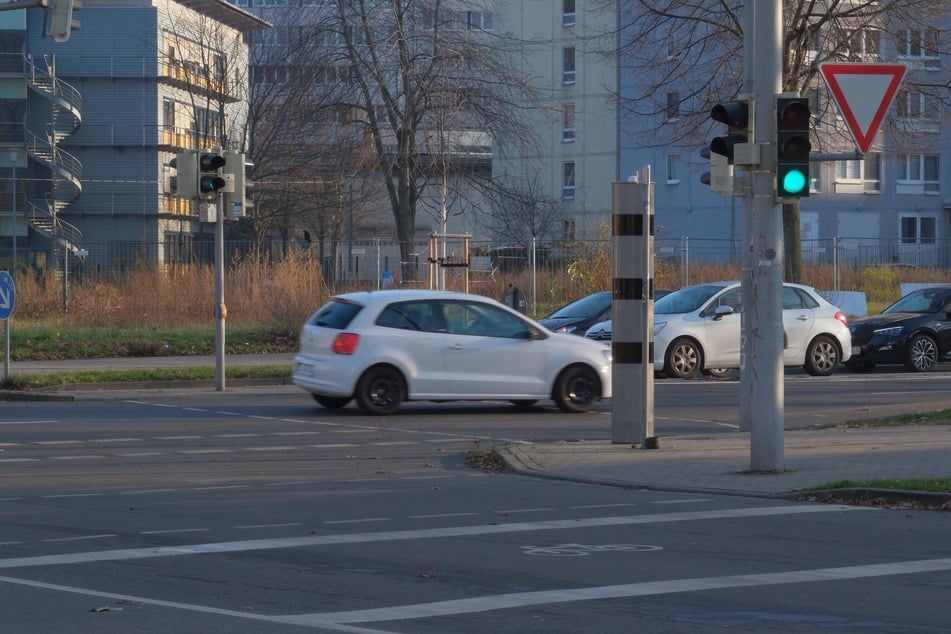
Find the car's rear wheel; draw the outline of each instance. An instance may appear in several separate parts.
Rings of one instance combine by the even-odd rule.
[[[909,370],[917,372],[926,372],[932,370],[938,358],[938,350],[936,342],[929,336],[925,334],[917,334],[912,337],[908,343],[905,353],[904,364]]]
[[[688,378],[694,375],[700,369],[702,354],[697,344],[690,339],[683,338],[673,341],[668,349],[665,358],[664,371],[669,377]]]
[[[329,409],[339,409],[344,407],[352,400],[351,397],[338,397],[313,394],[313,397],[316,402],[322,406]]]
[[[824,335],[820,335],[811,341],[807,348],[805,360],[803,367],[807,373],[813,376],[828,376],[834,373],[839,364],[840,356],[838,348],[835,342],[831,337]]]
[[[355,396],[358,405],[365,414],[384,416],[396,413],[406,397],[406,391],[405,382],[401,373],[395,368],[391,366],[374,366],[367,370],[358,382]]]
[[[580,365],[574,365],[564,369],[555,382],[553,394],[553,399],[558,407],[565,412],[578,413],[591,410],[599,399],[601,392],[601,387],[599,379],[595,371],[588,367]]]

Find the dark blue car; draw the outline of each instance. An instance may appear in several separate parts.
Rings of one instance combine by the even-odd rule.
[[[920,372],[930,371],[938,361],[948,359],[951,354],[951,285],[923,288],[909,293],[887,308],[879,315],[851,320],[849,325],[852,341],[852,355],[846,365],[850,370],[859,372],[872,370],[877,364],[901,363],[911,371]]]

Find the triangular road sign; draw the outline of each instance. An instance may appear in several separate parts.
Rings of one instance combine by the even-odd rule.
[[[862,154],[867,152],[888,110],[907,71],[907,67],[902,64],[846,63],[825,63],[820,65],[820,71],[828,86]]]

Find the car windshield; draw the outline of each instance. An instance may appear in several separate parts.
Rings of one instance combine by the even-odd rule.
[[[882,314],[903,312],[916,313],[940,313],[945,311],[951,299],[951,289],[945,288],[941,289],[935,288],[930,288],[911,292],[884,310]]]
[[[547,316],[551,319],[563,319],[588,317],[599,314],[609,306],[611,302],[611,292],[603,292],[590,295],[582,298],[563,307]]]
[[[654,314],[675,314],[688,313],[697,310],[713,296],[725,287],[721,285],[700,285],[683,288],[666,295],[654,303]]]

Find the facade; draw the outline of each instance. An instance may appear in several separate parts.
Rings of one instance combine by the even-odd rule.
[[[947,37],[949,16],[944,14],[932,29],[892,27],[887,33],[868,29],[850,33],[853,43],[844,61],[907,63],[909,70],[902,88],[869,152],[860,160],[813,161],[811,195],[800,200],[800,218],[804,261],[850,265],[887,264],[951,268],[951,113],[948,108],[949,52]],[[740,254],[742,198],[716,196],[699,178],[710,166],[698,151],[726,129],[710,121],[699,134],[686,138],[676,133],[689,122],[680,112],[690,112],[690,86],[667,84],[656,101],[668,104],[646,116],[620,118],[620,162],[622,174],[651,164],[655,183],[656,243],[659,256],[678,254],[693,262],[737,260]],[[843,136],[843,119],[834,106],[826,86],[817,82],[809,93],[814,117],[813,154],[855,152],[851,139]],[[644,95],[643,83],[636,80],[646,70],[622,58],[621,100],[637,100]],[[733,99],[741,83],[737,78],[720,93],[723,100]],[[666,52],[672,61],[677,59],[676,45]],[[654,73],[663,72],[663,63],[654,66]]]
[[[212,229],[200,221],[198,204],[174,195],[170,160],[185,148],[242,147],[245,114],[247,50],[241,34],[267,24],[219,0],[86,0],[76,16],[82,26],[63,44],[44,36],[44,9],[0,12],[4,62],[0,79],[2,90],[0,170],[16,170],[16,198],[9,186],[3,199],[16,202],[0,220],[0,247],[12,247],[14,234],[20,262],[41,268],[75,256],[87,270],[144,263],[165,264],[192,257],[194,244],[211,240]]]
[[[498,177],[531,182],[537,177],[546,196],[560,203],[563,222],[540,239],[601,239],[610,221],[612,184],[618,177],[618,111],[616,104],[618,69],[614,49],[617,14],[594,3],[571,0],[496,0],[495,29],[522,43],[516,64],[521,75],[530,79],[543,100],[535,112],[535,143],[516,155],[496,155],[492,170]]]

